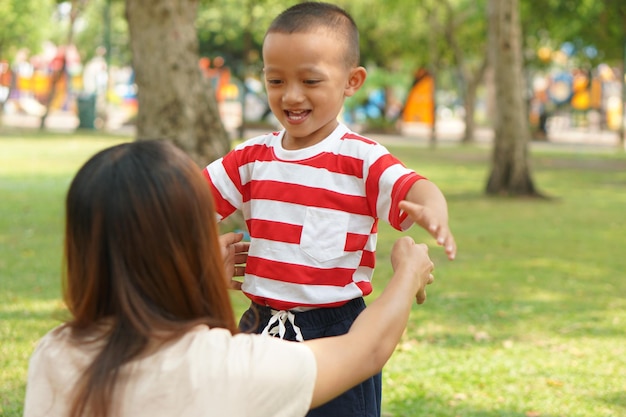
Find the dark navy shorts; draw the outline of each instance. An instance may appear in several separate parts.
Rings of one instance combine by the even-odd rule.
[[[379,373],[327,403],[310,411],[306,417],[381,417],[381,407],[382,375]],[[366,308],[363,298],[357,298],[340,307],[315,309],[303,312],[295,312],[295,325],[299,327],[304,340],[340,335],[347,333],[358,314]],[[242,332],[255,333],[261,333],[268,323],[272,315],[271,308],[252,303],[250,307],[243,315],[239,324],[239,328]],[[294,341],[296,336],[291,324],[287,321],[284,339]]]

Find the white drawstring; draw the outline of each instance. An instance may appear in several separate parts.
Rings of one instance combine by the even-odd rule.
[[[282,339],[284,339],[286,329],[285,324],[287,320],[290,322],[296,335],[296,340],[302,343],[303,339],[300,328],[295,324],[295,316],[292,312],[283,310],[272,310],[272,316],[267,325],[263,330],[261,334],[264,335],[269,335],[273,337],[279,336]]]

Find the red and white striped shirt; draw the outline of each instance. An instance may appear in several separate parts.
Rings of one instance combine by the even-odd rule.
[[[345,125],[340,124],[331,135],[316,145],[301,150],[285,150],[281,144],[284,131],[259,136],[246,141],[222,158],[210,164],[204,171],[213,191],[218,220],[225,218],[238,209],[242,211],[251,240],[242,291],[254,302],[279,310],[338,306],[372,291],[371,280],[374,268],[378,218],[383,219],[399,230],[406,230],[413,222],[397,207],[412,185],[422,177],[406,167],[381,144],[351,132]]]

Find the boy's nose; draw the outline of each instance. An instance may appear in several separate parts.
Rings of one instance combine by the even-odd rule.
[[[304,97],[303,92],[301,87],[297,85],[289,85],[285,90],[283,96],[283,102],[288,103],[298,103],[302,101]]]

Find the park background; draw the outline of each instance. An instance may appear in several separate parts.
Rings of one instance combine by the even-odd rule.
[[[527,150],[527,174],[535,187],[527,193],[487,193],[486,184],[499,160],[495,151],[501,138],[495,128],[497,78],[489,64],[489,1],[368,1],[342,1],[361,28],[363,61],[370,73],[366,86],[346,107],[342,117],[348,123],[385,144],[409,166],[437,182],[449,199],[452,226],[459,244],[459,259],[449,263],[428,236],[412,229],[412,236],[429,244],[436,263],[437,284],[429,289],[429,302],[414,310],[406,336],[384,372],[384,416],[581,416],[626,416],[626,294],[623,215],[626,204],[626,158],[623,151],[624,41],[626,7],[611,1],[544,2],[527,0],[511,2],[519,14],[522,63],[525,131],[510,140]],[[3,0],[0,33],[0,96],[2,116],[0,147],[0,416],[21,416],[28,358],[38,338],[63,319],[60,282],[64,195],[74,173],[87,158],[103,147],[141,137],[141,121],[125,7],[174,7],[188,2],[165,0],[154,2],[103,0],[60,2],[41,0]],[[204,94],[214,101],[230,146],[262,129],[277,128],[264,103],[259,55],[263,31],[273,16],[294,1],[199,1],[193,21],[198,51],[193,63],[206,86]],[[381,227],[374,299],[391,273],[388,264],[389,248],[400,233]],[[246,301],[232,294],[238,314]]]

